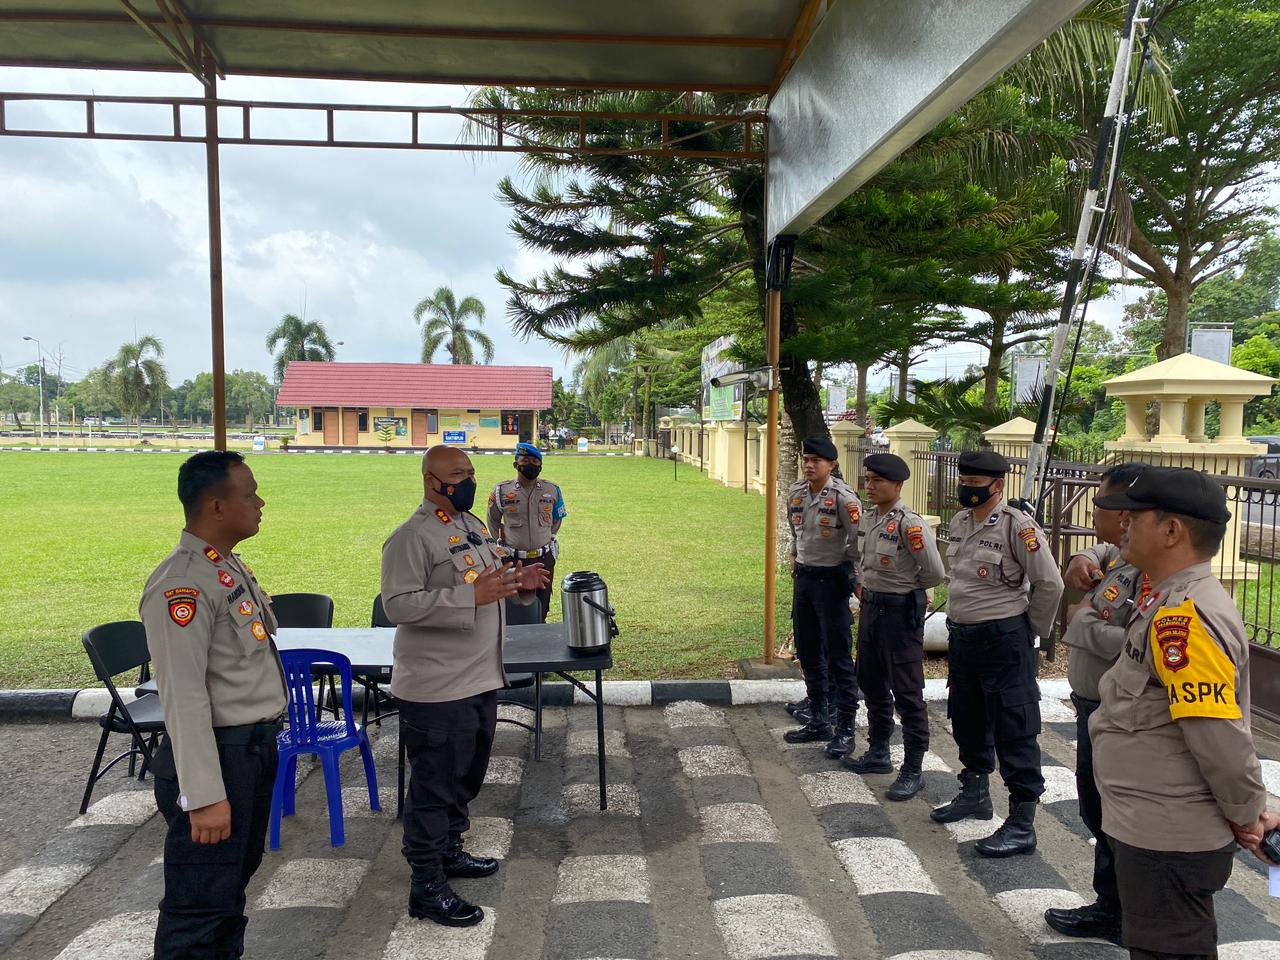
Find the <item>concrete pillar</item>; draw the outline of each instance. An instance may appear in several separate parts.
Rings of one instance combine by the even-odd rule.
[[[938,432],[917,421],[909,419],[887,428],[883,433],[889,440],[888,452],[900,457],[907,463],[912,475],[903,485],[902,496],[905,503],[922,516],[928,516],[928,471],[931,465],[929,461],[916,459],[916,453],[929,450]]]
[[[1221,444],[1244,441],[1243,428],[1244,403],[1240,401],[1234,401],[1220,400],[1219,433],[1214,443]]]
[[[841,470],[846,481],[850,486],[857,487],[857,477],[861,470],[861,460],[857,446],[858,442],[865,434],[865,428],[853,421],[842,420],[831,423],[829,427],[833,443],[837,448]]]
[[[1158,438],[1162,443],[1182,444],[1187,442],[1187,437],[1184,432],[1185,426],[1187,397],[1167,396],[1160,399],[1160,414]]]
[[[1187,400],[1185,419],[1185,434],[1189,442],[1196,443],[1205,443],[1205,414],[1207,399],[1202,397],[1198,398],[1192,397]]]
[[[1146,398],[1139,396],[1124,397],[1125,413],[1125,428],[1121,440],[1128,441],[1141,441],[1146,439]]]
[[[725,445],[726,457],[721,480],[726,486],[741,488],[744,482],[746,430],[741,421],[727,421],[722,425],[726,436]]]

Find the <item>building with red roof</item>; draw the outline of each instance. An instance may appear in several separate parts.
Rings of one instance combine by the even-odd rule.
[[[512,449],[518,440],[534,440],[538,434],[538,411],[551,407],[553,370],[549,367],[482,365],[442,365],[411,363],[357,363],[296,361],[288,364],[277,399],[277,406],[297,408],[297,446],[334,447],[368,446],[425,447],[439,443],[486,449]],[[385,442],[379,432],[389,427],[392,439]]]

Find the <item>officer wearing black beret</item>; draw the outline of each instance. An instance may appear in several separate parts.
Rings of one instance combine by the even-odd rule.
[[[904,504],[901,498],[902,484],[911,474],[906,462],[893,454],[874,454],[864,459],[867,498],[876,508],[865,512],[861,521],[860,608],[857,642],[856,673],[869,716],[869,747],[857,760],[845,759],[842,763],[858,773],[893,773],[889,747],[896,707],[903,726],[904,757],[899,777],[885,795],[896,802],[910,799],[923,788],[922,764],[929,745],[928,717],[925,701],[923,629],[927,604],[926,591],[944,580],[944,569],[933,532],[925,520]]]
[[[1038,659],[1033,638],[1050,636],[1064,585],[1042,530],[1031,516],[1001,501],[1009,464],[1002,455],[990,450],[959,454],[957,499],[963,508],[949,523],[948,658],[948,712],[962,765],[960,793],[950,802],[932,811],[933,820],[946,823],[969,817],[988,819],[994,816],[987,782],[997,760],[1011,800],[1009,816],[993,835],[978,841],[976,851],[983,856],[1003,857],[1035,850],[1034,814],[1044,787],[1038,742],[1040,730]]]
[[[794,743],[829,739],[826,754],[838,760],[852,751],[858,692],[852,657],[851,615],[849,600],[855,579],[861,505],[855,492],[842,480],[832,475],[839,457],[835,445],[826,437],[811,437],[803,442],[803,479],[797,480],[788,490],[788,519],[792,537],[792,565],[794,580],[792,614],[796,651],[804,672],[810,706],[803,727],[785,733],[785,740]]]

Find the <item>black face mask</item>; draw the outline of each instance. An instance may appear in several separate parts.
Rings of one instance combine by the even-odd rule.
[[[961,507],[972,508],[978,507],[985,503],[994,495],[993,484],[985,486],[973,486],[959,483],[957,497]]]
[[[441,484],[435,491],[446,497],[454,508],[460,512],[465,512],[470,510],[474,503],[477,486],[474,478],[468,478],[455,484]]]
[[[518,473],[528,480],[535,480],[540,474],[542,468],[541,464],[526,464],[522,465],[517,462],[516,467]]]

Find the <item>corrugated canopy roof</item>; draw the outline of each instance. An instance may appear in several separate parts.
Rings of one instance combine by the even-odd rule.
[[[552,371],[550,367],[482,365],[434,365],[411,363],[361,363],[294,361],[288,364],[277,398],[277,406],[318,406],[542,410],[552,406]]]
[[[439,0],[274,0],[163,0],[0,0],[0,65],[183,70],[171,52],[129,14],[129,7],[161,34],[174,35],[161,9],[185,15],[227,74],[458,83],[766,92],[775,78],[806,0],[646,0],[637,3],[603,0],[485,0],[469,3]]]

